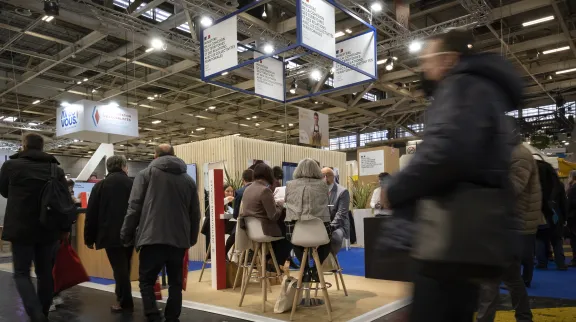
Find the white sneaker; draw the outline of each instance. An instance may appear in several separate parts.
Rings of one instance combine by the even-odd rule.
[[[57,308],[56,308],[55,304],[52,304],[49,309],[49,312],[53,312],[56,311]]]
[[[53,305],[58,306],[63,304],[64,302],[63,298],[59,296],[57,296],[53,298]]]

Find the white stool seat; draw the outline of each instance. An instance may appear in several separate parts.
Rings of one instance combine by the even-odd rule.
[[[258,218],[250,217],[245,217],[244,219],[246,224],[247,230],[247,234],[250,240],[260,243],[268,243],[279,240],[284,239],[284,237],[274,237],[265,235],[262,228],[262,223]]]
[[[330,238],[328,235],[323,221],[319,219],[311,219],[313,220],[297,221],[293,229],[291,243],[294,245],[304,247],[316,247],[330,243]]]

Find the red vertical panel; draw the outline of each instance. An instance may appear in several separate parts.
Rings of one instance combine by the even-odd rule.
[[[213,263],[212,269],[216,269],[217,281],[217,288],[218,290],[226,288],[226,265],[225,242],[225,222],[220,217],[224,212],[224,203],[223,205],[224,195],[223,187],[224,181],[224,171],[221,169],[214,169],[214,186],[213,201],[215,212],[215,237],[216,259]]]
[[[83,208],[87,208],[88,202],[87,198],[87,194],[86,192],[82,192],[81,194],[80,192],[81,207]]]

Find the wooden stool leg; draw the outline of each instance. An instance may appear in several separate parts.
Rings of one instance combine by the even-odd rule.
[[[321,263],[319,259],[319,256],[316,248],[313,249],[313,254],[314,260],[316,264],[321,285],[328,314],[328,320],[332,322],[332,308],[324,279],[324,276]]]
[[[316,283],[315,288],[316,286],[315,295],[313,296],[317,297],[318,295],[318,290],[320,287],[320,283]]]
[[[338,291],[340,290],[339,279],[338,281],[338,276],[337,272],[333,272],[335,273],[333,274],[335,279],[336,286]]]
[[[246,277],[245,282],[242,288],[240,301],[239,303],[239,307],[241,307],[243,302],[244,297],[248,286],[249,284],[251,274],[252,274],[256,259],[258,256],[259,251],[260,251],[258,247],[259,246],[256,242],[256,247],[254,248],[254,252],[250,267],[249,269]]]
[[[279,265],[276,259],[274,250],[271,243],[268,243],[269,250],[274,264],[277,276],[277,280],[281,280],[282,273],[279,267]]]
[[[245,252],[242,252],[239,257],[237,271],[237,273],[236,273],[233,285],[233,290],[235,290],[239,276],[244,268],[243,267],[243,261],[245,254]]]
[[[211,243],[209,243],[208,246],[208,250],[206,252],[205,258],[203,263],[199,279],[199,282],[201,282],[202,278],[208,259],[210,255],[211,249]]]
[[[341,281],[343,290],[344,290],[345,296],[348,296],[347,287],[346,289],[345,283],[343,278],[342,269],[336,256],[334,255],[335,260],[337,265],[337,271]]]
[[[290,321],[292,321],[295,312],[298,304],[298,300],[302,291],[302,283],[304,274],[305,264],[307,260],[308,256],[308,253],[309,249],[305,247],[301,263],[298,278],[296,293],[294,297],[291,314],[290,317]]]
[[[268,283],[266,266],[266,255],[267,243],[261,243],[261,249],[262,247],[261,256],[261,276],[260,276],[263,284],[262,285],[262,312],[264,313],[266,308],[267,294],[267,287]]]

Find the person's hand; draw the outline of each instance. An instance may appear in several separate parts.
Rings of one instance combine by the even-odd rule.
[[[276,199],[278,200],[274,200],[276,201],[276,205],[277,205],[281,207],[283,207],[285,203],[285,200],[283,199]]]
[[[230,203],[234,201],[234,197],[232,196],[228,196],[230,197],[225,197],[225,202],[226,204]]]

